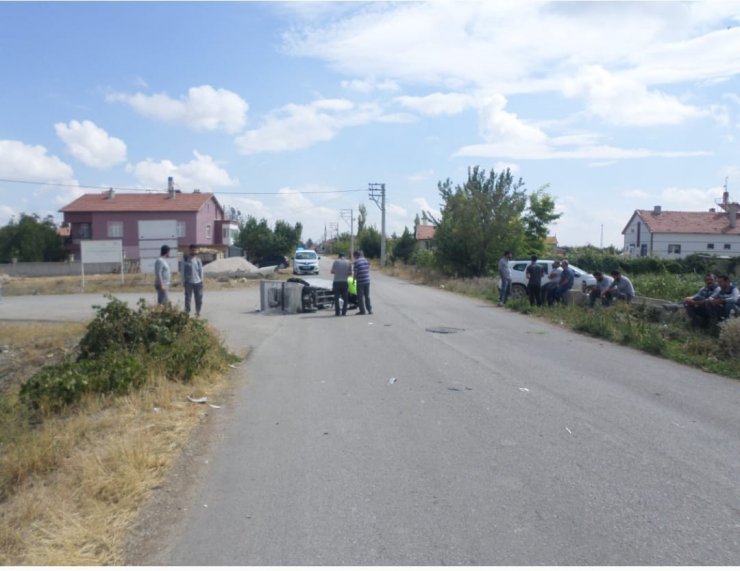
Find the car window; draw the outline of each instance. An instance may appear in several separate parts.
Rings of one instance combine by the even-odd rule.
[[[517,263],[512,266],[512,270],[513,269],[516,271],[524,271],[526,268],[527,264],[525,263]]]
[[[316,259],[317,255],[313,252],[297,252],[295,256],[295,259],[302,260],[311,260]]]

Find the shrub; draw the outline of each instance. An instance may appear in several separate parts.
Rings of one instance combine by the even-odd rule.
[[[736,318],[734,319],[730,319],[720,323],[719,342],[721,348],[724,354],[729,357],[736,357],[740,356],[740,319]]]
[[[68,359],[60,364],[42,369],[22,385],[20,395],[22,402],[33,411],[57,411],[66,406],[76,403],[86,394],[124,394],[145,384],[149,371],[160,373],[175,381],[188,382],[202,371],[215,369],[231,358],[216,337],[201,320],[190,320],[187,314],[170,305],[147,308],[143,300],[139,301],[137,310],[132,310],[120,300],[107,296],[110,301],[106,306],[97,308],[96,317],[91,321],[79,347],[79,355],[76,361]]]

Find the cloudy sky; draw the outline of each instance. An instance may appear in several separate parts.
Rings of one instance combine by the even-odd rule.
[[[731,198],[740,199],[740,2],[455,2],[0,3],[0,225],[21,212],[59,215],[59,209],[80,194],[112,186],[118,189],[165,189],[169,175],[182,191],[212,191],[222,203],[260,218],[304,223],[304,238],[320,239],[326,226],[349,230],[339,211],[367,206],[369,222],[380,228],[380,210],[368,196],[368,183],[385,183],[387,196],[387,230],[399,233],[423,210],[439,213],[438,181],[463,182],[471,165],[498,172],[509,167],[532,192],[547,185],[563,217],[553,229],[562,245],[623,245],[621,231],[635,209],[706,210],[721,196],[726,179]]]

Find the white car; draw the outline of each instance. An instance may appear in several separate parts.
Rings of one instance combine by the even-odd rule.
[[[295,252],[292,260],[293,262],[293,274],[297,275],[304,274],[319,274],[319,263],[320,257],[314,250],[300,249]]]
[[[526,275],[526,268],[531,262],[531,260],[510,260],[509,265],[512,282],[512,289],[511,294],[513,298],[527,297],[526,288],[527,282]],[[569,268],[574,272],[574,288],[580,288],[583,292],[596,285],[596,278],[591,274],[569,263]],[[553,260],[537,260],[537,264],[543,268],[543,274],[541,284],[543,285],[549,281],[548,275],[552,270]]]

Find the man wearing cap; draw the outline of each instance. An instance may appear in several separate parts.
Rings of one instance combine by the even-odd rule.
[[[335,312],[335,316],[340,316],[340,310],[342,316],[346,316],[349,301],[348,296],[348,278],[352,272],[351,264],[345,258],[343,252],[338,252],[338,259],[334,261],[331,270],[331,274],[333,274],[333,292]],[[343,302],[340,308],[340,296]]]

